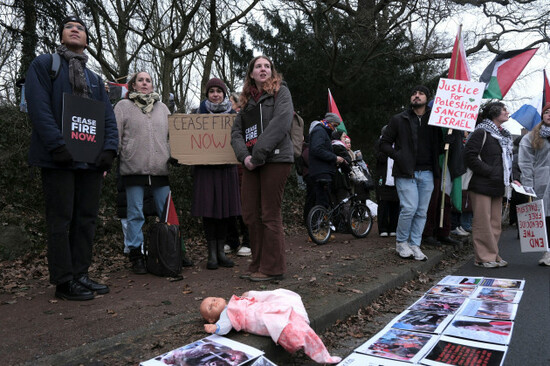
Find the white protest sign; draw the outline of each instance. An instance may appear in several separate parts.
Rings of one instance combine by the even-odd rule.
[[[474,130],[482,97],[485,87],[484,83],[451,79],[441,78],[437,90],[428,124],[440,127],[469,131]]]
[[[543,200],[539,200],[531,202],[515,206],[516,207],[521,250],[523,252],[541,252],[548,251],[548,242],[544,209]]]

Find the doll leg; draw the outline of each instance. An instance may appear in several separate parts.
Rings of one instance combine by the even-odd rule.
[[[341,361],[341,358],[336,356],[330,356],[326,348],[321,340],[302,317],[293,311],[292,311],[289,322],[282,332],[277,343],[290,353],[293,353],[302,348],[306,354],[313,360],[319,363],[337,363]]]

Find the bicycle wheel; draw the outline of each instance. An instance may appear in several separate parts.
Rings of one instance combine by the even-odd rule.
[[[371,230],[373,223],[373,219],[371,213],[369,209],[365,204],[360,203],[356,203],[351,206],[348,222],[351,232],[355,237],[359,238],[363,238],[367,236]]]
[[[329,217],[328,210],[322,206],[318,205],[313,207],[310,211],[308,215],[307,222],[307,227],[308,233],[312,241],[319,245],[325,244],[329,239],[331,234],[331,230]]]

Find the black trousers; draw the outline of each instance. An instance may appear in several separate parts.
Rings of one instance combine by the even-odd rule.
[[[45,198],[48,248],[48,264],[51,284],[61,284],[83,274],[87,274],[92,258],[92,249],[96,226],[102,180],[102,172],[89,170],[67,170],[43,168],[41,172],[43,190]]]

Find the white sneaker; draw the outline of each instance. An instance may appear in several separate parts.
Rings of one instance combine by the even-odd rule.
[[[498,266],[500,267],[504,267],[508,266],[508,262],[502,259],[501,260],[497,262]]]
[[[471,233],[467,231],[460,226],[459,225],[458,229],[463,235],[464,236],[469,236],[470,234]]]
[[[241,246],[239,250],[236,252],[237,256],[241,256],[245,257],[247,256],[251,256],[251,250],[250,248],[245,246]]]
[[[462,230],[463,229],[459,226],[458,226],[450,232],[452,234],[458,236],[467,236],[470,234],[466,232]]]
[[[232,251],[231,247],[227,244],[225,244],[224,247],[224,253],[227,254],[231,253]]]
[[[494,261],[489,261],[491,262],[474,262],[474,265],[478,267],[489,268],[497,268],[499,267],[499,263]]]
[[[420,247],[416,245],[413,245],[409,244],[409,247],[411,251],[413,254],[415,260],[420,261],[425,261],[429,258],[420,250]]]
[[[395,237],[396,236],[396,232],[390,232],[389,236],[391,237]]]
[[[543,256],[539,261],[539,265],[543,265],[550,266],[550,252],[545,252]]]
[[[379,236],[382,237],[388,237],[388,233],[386,232],[381,232]]]
[[[401,243],[397,242],[396,245],[396,250],[399,256],[403,258],[410,258],[414,256],[414,254],[406,241]]]

